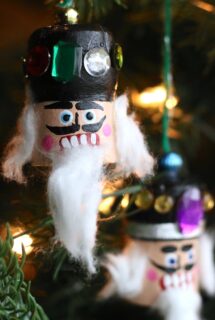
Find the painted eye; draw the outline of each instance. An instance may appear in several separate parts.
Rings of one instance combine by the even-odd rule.
[[[85,123],[95,123],[96,121],[96,113],[94,111],[90,110],[91,111],[85,111],[83,117],[84,124]]]
[[[68,110],[65,110],[61,112],[59,118],[59,119],[61,123],[61,124],[66,125],[71,124],[73,120],[73,116],[72,112]]]
[[[173,254],[167,254],[165,258],[165,265],[168,267],[173,267],[173,268],[177,267],[178,263],[178,260],[177,255]]]
[[[193,263],[195,258],[193,249],[191,249],[187,252],[187,256],[188,262]]]

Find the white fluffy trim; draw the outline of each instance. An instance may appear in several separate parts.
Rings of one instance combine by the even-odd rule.
[[[153,167],[154,165],[154,161],[148,150],[144,137],[139,128],[137,124],[134,120],[132,115],[128,116],[127,111],[129,103],[126,95],[121,95],[116,99],[115,104],[114,110],[115,114],[115,119],[116,141],[118,156],[118,162],[122,170],[128,175],[131,173],[134,173],[142,179],[145,175],[152,174]]]
[[[181,289],[183,288],[172,288],[162,292],[153,307],[159,311],[163,315],[165,320],[201,320],[200,314],[201,302],[201,298],[199,293],[191,288]]]
[[[6,148],[5,154],[2,165],[2,172],[4,177],[10,180],[14,180],[19,183],[25,183],[26,181],[25,176],[24,178],[22,169],[24,164],[31,160],[31,158],[36,138],[36,134],[35,115],[33,105],[29,103],[27,96],[27,101],[24,109],[18,121],[17,130],[14,136],[8,144]]]
[[[200,274],[201,288],[205,290],[207,294],[212,295],[210,296],[215,295],[215,275],[214,254],[214,236],[211,236],[213,235],[209,233],[205,233],[201,236],[200,241]]]
[[[122,254],[117,255],[109,254],[106,256],[106,260],[103,264],[109,272],[110,276],[109,280],[106,285],[99,294],[99,298],[105,299],[110,297],[111,295],[116,294],[123,298],[132,298],[142,291],[142,285],[143,281],[140,281],[143,279],[146,266],[147,259],[144,255],[137,242],[131,241]]]

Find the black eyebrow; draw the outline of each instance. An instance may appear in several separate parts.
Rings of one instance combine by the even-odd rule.
[[[73,106],[71,102],[65,101],[57,101],[59,102],[52,103],[44,106],[44,109],[71,109]]]
[[[189,245],[185,245],[181,247],[181,250],[187,252],[185,251],[190,251],[188,250],[192,249],[193,245],[191,244],[187,244]]]
[[[161,251],[165,253],[169,253],[177,251],[177,247],[173,246],[165,246],[161,248]]]
[[[83,101],[76,103],[76,109],[79,110],[97,109],[99,109],[103,111],[104,111],[104,108],[100,105],[94,102],[90,101]]]

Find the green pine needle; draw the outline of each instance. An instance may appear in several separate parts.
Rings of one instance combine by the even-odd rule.
[[[30,283],[25,283],[22,268],[25,262],[25,256],[26,258],[24,247],[22,247],[22,258],[20,264],[16,255],[12,250],[13,244],[13,238],[10,231],[8,223],[7,226],[7,234],[5,242],[0,238],[0,320],[48,320],[48,318],[45,314],[41,307],[39,306],[30,292]]]

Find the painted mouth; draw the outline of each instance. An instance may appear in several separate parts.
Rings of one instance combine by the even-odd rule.
[[[183,288],[185,289],[192,286],[193,280],[193,275],[192,271],[185,272],[183,271],[180,273],[175,273],[171,275],[167,274],[162,277],[160,281],[160,285],[163,291],[171,288]]]
[[[70,136],[63,137],[61,138],[59,143],[61,148],[64,149],[69,149],[77,147],[80,145],[84,146],[89,145],[93,146],[94,145],[99,145],[100,143],[99,135],[95,133],[86,133],[87,134],[68,135]]]

